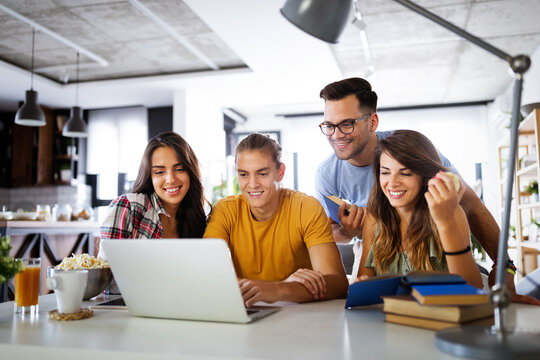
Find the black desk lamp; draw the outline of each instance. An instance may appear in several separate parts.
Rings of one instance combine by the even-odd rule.
[[[436,345],[441,350],[456,356],[490,359],[540,359],[540,333],[516,329],[508,329],[507,324],[507,308],[511,300],[505,281],[506,273],[505,265],[507,258],[509,224],[514,176],[517,154],[518,127],[520,120],[520,111],[523,75],[530,68],[530,58],[525,55],[512,56],[498,49],[479,38],[461,29],[408,0],[393,0],[429,19],[507,62],[514,75],[514,92],[511,125],[506,194],[504,201],[504,212],[502,228],[499,239],[498,260],[501,265],[497,267],[496,282],[490,293],[490,299],[494,306],[495,325],[491,327],[466,326],[441,330],[436,333]],[[352,0],[287,0],[281,11],[284,17],[305,32],[327,42],[335,43],[349,20]]]

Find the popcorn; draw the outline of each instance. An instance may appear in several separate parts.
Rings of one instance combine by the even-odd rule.
[[[60,264],[55,267],[55,269],[66,270],[91,269],[95,269],[110,268],[109,264],[104,260],[100,258],[96,258],[87,254],[72,254],[72,256],[64,258]]]

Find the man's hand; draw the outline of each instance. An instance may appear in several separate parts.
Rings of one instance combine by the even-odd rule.
[[[324,276],[320,271],[316,271],[308,269],[299,269],[294,273],[284,280],[284,282],[297,282],[303,285],[312,295],[314,300],[322,299],[326,294],[326,282]]]
[[[512,298],[512,302],[527,304],[533,305],[540,306],[540,301],[532,297],[525,295],[520,295],[516,293],[514,281],[514,276],[506,271],[506,284],[507,288],[510,293]],[[488,277],[488,283],[490,287],[494,285],[496,281],[496,267],[490,273]]]
[[[341,224],[340,230],[341,234],[350,239],[356,236],[360,237],[362,233],[362,228],[365,209],[352,204],[347,204],[343,203],[339,208],[338,216]],[[348,209],[348,215],[344,214],[346,209]]]
[[[306,269],[300,269],[281,282],[275,282],[259,280],[239,279],[238,281],[240,288],[246,307],[250,307],[259,301],[270,303],[282,300],[282,289],[285,283],[297,283],[303,286],[311,295],[314,300],[322,299],[326,294],[326,281],[322,272]]]
[[[530,296],[524,295],[518,295],[520,294],[513,293],[512,296],[512,302],[540,306],[540,301]]]
[[[278,283],[260,280],[239,279],[238,283],[241,291],[244,302],[246,307],[250,307],[254,305],[257,301],[263,301],[269,303],[275,302],[279,300],[278,287]]]

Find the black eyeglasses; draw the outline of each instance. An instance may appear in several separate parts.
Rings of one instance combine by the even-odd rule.
[[[329,136],[334,135],[335,131],[336,126],[340,131],[341,133],[345,134],[349,134],[353,132],[354,130],[354,124],[366,118],[372,114],[373,113],[368,113],[357,119],[353,121],[344,121],[337,125],[327,123],[323,123],[319,124],[319,126],[323,134]]]

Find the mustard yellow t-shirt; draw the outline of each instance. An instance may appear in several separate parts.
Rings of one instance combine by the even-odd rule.
[[[248,203],[243,195],[231,196],[221,200],[213,207],[204,236],[206,238],[221,238],[228,242],[232,257],[238,277],[243,278],[271,281],[279,281],[283,280],[300,268],[312,269],[312,267],[307,249],[318,244],[334,242],[330,225],[323,208],[316,198],[294,190],[282,189],[280,193],[280,207],[270,220],[260,222],[253,219]]]

